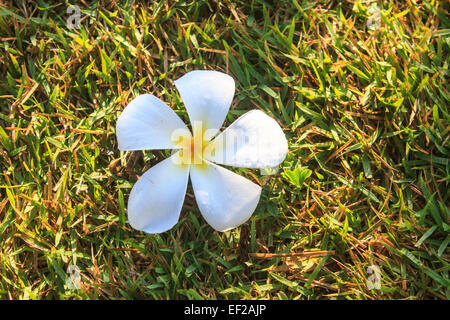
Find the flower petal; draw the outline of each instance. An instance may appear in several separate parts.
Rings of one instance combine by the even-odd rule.
[[[276,121],[261,111],[257,110],[253,110],[246,113],[240,117],[206,146],[204,154],[205,159],[216,163],[233,166],[249,168],[270,168],[278,166],[285,158],[288,150],[288,146],[286,138],[282,130]]]
[[[254,211],[258,203],[261,192],[261,187],[247,179],[226,169],[211,163],[206,162],[200,166],[192,165],[190,174],[197,204],[205,220],[217,231],[226,231],[242,224],[248,220]]]
[[[156,97],[150,94],[144,94],[137,97],[130,102],[119,117],[116,126],[116,133],[120,150],[138,150],[161,149],[167,149],[178,148],[172,138],[172,134],[177,130],[189,130],[183,122],[169,106]]]
[[[173,156],[160,162],[145,172],[132,188],[128,202],[128,217],[130,225],[135,229],[151,233],[160,233],[169,230],[177,223],[184,200],[186,191],[189,173],[189,165],[177,165],[174,160],[179,154],[174,154]]]
[[[217,71],[201,70],[196,70],[188,73],[174,82],[186,107],[192,125],[197,121],[202,121],[205,129],[211,129],[210,134],[218,133],[224,121],[230,107],[234,95],[235,85],[233,78],[226,74]]]

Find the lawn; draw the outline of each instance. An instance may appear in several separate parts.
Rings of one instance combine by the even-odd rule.
[[[379,1],[245,0],[155,1],[106,1],[54,2],[41,0],[34,2],[5,1],[0,6],[0,188],[0,299],[446,299],[450,299],[449,260],[450,171],[449,68],[450,24],[447,1]],[[197,206],[190,184],[178,224],[169,231],[154,236],[132,229],[127,220],[127,202],[132,186],[146,170],[171,155],[169,151],[120,152],[115,133],[116,119],[134,97],[149,92],[167,103],[188,124],[188,116],[173,81],[192,70],[217,70],[231,75],[236,83],[236,93],[224,128],[248,110],[259,109],[278,121],[288,139],[289,153],[274,175],[258,170],[229,168],[263,187],[261,201],[248,223],[222,234],[207,225]],[[369,267],[380,272],[381,286],[373,288],[366,282],[375,278]],[[73,270],[78,271],[79,281],[75,283]]]

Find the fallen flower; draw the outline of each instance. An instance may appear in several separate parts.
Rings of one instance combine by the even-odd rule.
[[[192,127],[192,133],[171,108],[155,96],[148,94],[140,95],[130,102],[119,117],[116,126],[116,133],[120,150],[174,149],[171,157],[162,161],[145,172],[132,188],[128,202],[128,217],[130,225],[134,228],[149,233],[159,233],[169,230],[178,222],[187,189],[188,178],[190,175],[197,204],[205,220],[217,231],[227,231],[242,224],[248,220],[256,208],[261,194],[261,187],[243,177],[216,164],[250,168],[272,168],[279,165],[284,159],[287,153],[288,147],[284,133],[276,121],[259,110],[249,111],[240,117],[221,133],[219,132],[230,107],[234,94],[235,86],[233,78],[221,72],[197,70],[188,73],[174,82],[187,109]]]

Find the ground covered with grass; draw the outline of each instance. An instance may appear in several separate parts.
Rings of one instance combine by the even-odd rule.
[[[240,0],[121,2],[103,1],[63,3],[40,0],[33,2],[4,1],[0,8],[0,186],[0,299],[411,299],[449,299],[449,199],[450,145],[448,68],[449,36],[448,2],[415,0],[374,2],[380,10],[378,22],[370,1],[288,1]],[[168,103],[185,122],[189,119],[172,81],[194,69],[211,69],[228,73],[236,80],[236,95],[224,127],[250,109],[260,109],[278,121],[289,142],[289,154],[275,175],[264,175],[259,170],[232,169],[263,187],[261,200],[251,219],[242,226],[224,234],[214,231],[200,215],[190,184],[178,225],[161,235],[149,235],[133,230],[127,222],[126,203],[133,183],[150,167],[170,155],[167,151],[119,152],[115,132],[116,119],[130,100],[139,94],[152,93]],[[365,282],[373,276],[366,269],[374,264],[380,270],[381,288],[370,289]],[[77,265],[81,276],[79,289],[70,287],[67,269]],[[75,21],[70,4],[80,6],[79,29],[69,27]]]

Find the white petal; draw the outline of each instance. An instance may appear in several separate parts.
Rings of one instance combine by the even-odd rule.
[[[208,160],[216,163],[233,166],[249,168],[270,168],[278,166],[285,158],[288,150],[288,146],[286,138],[281,128],[275,120],[268,116],[264,112],[257,110],[253,110],[246,113],[240,117],[205,147],[204,157]]]
[[[162,161],[151,168],[143,174],[133,187],[130,194],[128,202],[128,217],[130,225],[135,229],[151,233],[160,233],[169,230],[177,223],[184,200],[186,191],[189,173],[189,165],[176,165],[173,159],[179,155],[176,154],[171,157]]]
[[[197,121],[203,121],[205,129],[210,129],[213,135],[219,131],[224,121],[230,107],[234,95],[235,85],[233,78],[226,74],[217,71],[201,70],[196,70],[188,73],[174,82],[186,107],[192,125]]]
[[[150,94],[144,94],[137,97],[130,102],[119,117],[116,126],[116,133],[120,150],[138,150],[161,149],[167,149],[178,148],[172,138],[172,134],[177,130],[188,130],[186,126],[171,108],[158,98]]]
[[[226,231],[242,224],[248,220],[256,208],[261,194],[261,187],[247,179],[226,169],[211,163],[206,163],[200,166],[192,166],[190,174],[196,200],[198,206],[205,220],[217,231]]]

